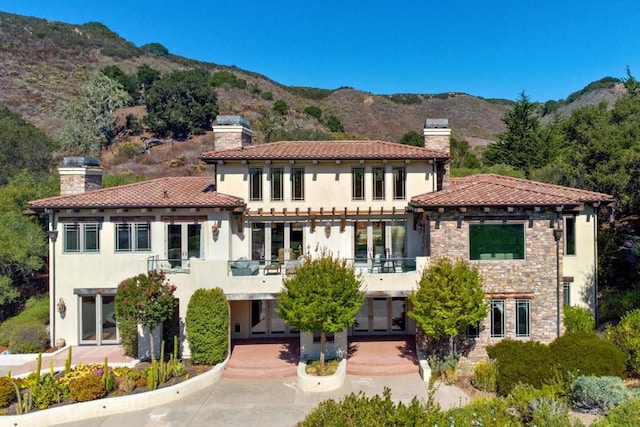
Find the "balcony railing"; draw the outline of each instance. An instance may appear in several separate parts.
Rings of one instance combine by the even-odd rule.
[[[154,256],[150,256],[152,257],[147,258],[147,271],[157,270],[162,271],[168,274],[190,274],[190,259],[161,259]]]

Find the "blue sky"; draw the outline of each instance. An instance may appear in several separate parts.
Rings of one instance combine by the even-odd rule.
[[[227,1],[214,0],[152,1],[146,0],[101,2],[89,0],[0,0],[0,11],[74,24],[98,21],[138,46],[152,42],[162,43],[172,53],[194,59],[238,67],[263,74],[285,85],[306,86],[332,89],[347,86],[376,94],[462,92],[487,98],[516,99],[523,89],[535,101],[564,98],[591,82],[607,76],[624,77],[628,65],[636,78],[640,77],[640,2],[636,0],[466,0],[432,1],[328,0],[311,2],[303,0],[263,0]]]

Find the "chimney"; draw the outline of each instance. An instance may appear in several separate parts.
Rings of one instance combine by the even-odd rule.
[[[99,159],[90,157],[65,157],[63,160],[63,166],[58,168],[60,179],[60,196],[67,196],[81,194],[87,191],[99,189],[102,187],[102,182],[103,170],[100,166]]]
[[[426,119],[423,134],[423,141],[424,147],[436,151],[438,151],[450,156],[450,143],[451,129],[449,128],[448,119]],[[450,182],[450,163],[448,159],[446,161],[437,162],[437,189],[440,190],[449,186]]]
[[[248,120],[238,115],[217,115],[214,126],[213,125],[214,141],[214,150],[218,151],[241,148],[251,144],[253,132],[251,130]]]

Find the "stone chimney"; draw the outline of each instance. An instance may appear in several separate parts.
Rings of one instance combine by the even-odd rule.
[[[100,162],[97,158],[85,157],[64,157],[62,166],[58,168],[60,179],[60,196],[67,196],[81,194],[87,191],[99,189],[102,187],[102,182],[103,170],[100,166]]]
[[[214,141],[214,150],[219,151],[240,148],[250,145],[252,141],[252,137],[253,133],[250,127],[249,121],[239,115],[217,115],[214,126],[213,125]]]
[[[423,131],[423,141],[424,147],[444,153],[450,157],[450,145],[451,129],[449,128],[448,119],[426,119]],[[437,189],[442,190],[450,185],[450,163],[448,160],[443,162],[437,162]]]

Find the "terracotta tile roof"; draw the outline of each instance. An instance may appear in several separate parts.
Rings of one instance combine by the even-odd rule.
[[[608,203],[615,201],[613,197],[606,194],[521,179],[490,174],[481,174],[455,179],[450,187],[438,192],[427,193],[412,197],[410,204],[417,207],[475,206],[533,206],[556,205],[576,205],[595,202]]]
[[[215,177],[165,177],[157,179],[126,185],[95,190],[77,195],[52,197],[33,201],[28,204],[30,208],[36,210],[47,208],[106,208],[145,207],[149,208],[178,207],[235,207],[244,205],[244,201],[240,198],[217,193],[215,189]]]
[[[446,153],[422,147],[418,147],[377,140],[360,140],[356,141],[284,141],[253,145],[242,148],[219,151],[209,151],[201,154],[201,159],[205,161],[228,160],[247,160],[251,159],[264,160],[278,159],[285,160],[306,159],[329,160],[340,159],[344,160],[359,159],[448,159],[449,157]]]

